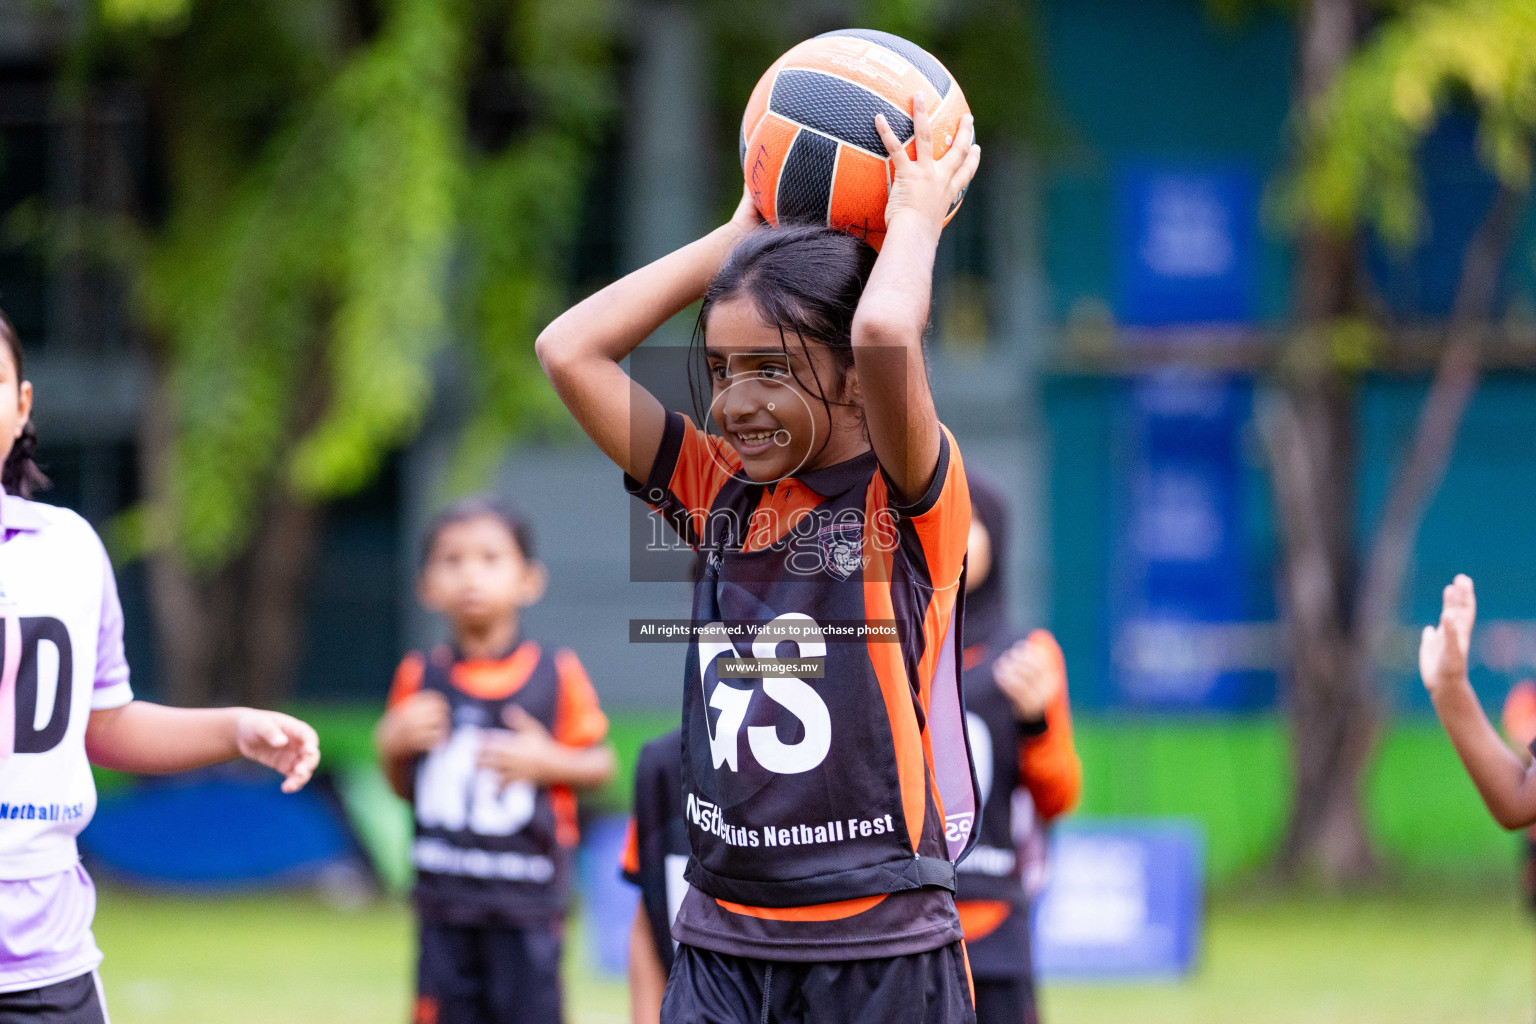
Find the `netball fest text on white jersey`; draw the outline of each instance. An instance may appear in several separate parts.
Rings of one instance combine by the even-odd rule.
[[[91,527],[72,511],[4,495],[0,500],[0,524],[16,534],[0,546],[0,879],[37,878],[67,869],[79,860],[75,840],[95,811],[96,793],[83,741],[92,707],[116,707],[131,698],[124,664],[118,677],[97,688],[104,606],[116,599],[106,552]]]

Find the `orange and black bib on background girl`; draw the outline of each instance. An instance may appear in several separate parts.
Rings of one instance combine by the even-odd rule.
[[[437,691],[448,701],[451,717],[450,738],[417,761],[414,785],[415,836],[412,851],[417,880],[413,899],[424,918],[455,924],[525,924],[559,918],[566,912],[570,852],[577,840],[574,797],[566,787],[543,787],[524,780],[504,785],[496,773],[477,767],[476,760],[487,732],[507,729],[505,715],[512,706],[520,707],[562,743],[583,747],[602,740],[607,726],[583,669],[571,651],[546,652],[536,643],[524,640],[499,659],[457,659],[448,647],[435,648],[428,656],[410,655],[400,669],[391,705],[418,691]]]
[[[954,863],[971,844],[978,796],[965,733],[959,678],[959,611],[970,509],[960,456],[947,429],[930,491],[909,507],[896,504],[873,452],[763,486],[745,477],[733,449],[672,412],[649,481],[626,485],[665,517],[699,556],[693,603],[694,638],[686,655],[682,748],[684,804],[692,853],[686,879],[727,913],[690,932],[690,901],[685,899],[676,934],[689,943],[738,953],[730,938],[710,944],[725,919],[774,920],[776,910],[862,901],[865,908],[891,894],[939,891],[947,898],[955,886]],[[803,674],[741,671],[753,659],[799,659],[809,667]]]
[[[978,1024],[1028,1024],[1036,1019],[1029,923],[1031,891],[1041,866],[1025,863],[1032,856],[1043,860],[1044,830],[1051,820],[1069,811],[1081,794],[1081,768],[1073,740],[1064,658],[1052,634],[1039,628],[1026,635],[1011,626],[1007,612],[1008,518],[1001,493],[973,475],[969,480],[974,518],[987,529],[991,550],[991,569],[966,597],[963,670],[968,726],[984,800],[976,848],[959,869],[957,902],[973,973]],[[1038,721],[1020,721],[1014,705],[995,680],[994,663],[1019,640],[1026,640],[1056,679],[1056,694]]]

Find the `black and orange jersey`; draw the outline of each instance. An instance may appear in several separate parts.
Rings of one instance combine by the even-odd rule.
[[[685,900],[674,933],[683,941],[729,953],[755,954],[720,936],[737,920],[742,934],[760,937],[761,922],[821,923],[864,916],[891,893],[941,894],[937,903],[953,919],[954,860],[968,848],[976,809],[976,784],[967,746],[959,684],[959,617],[970,505],[961,456],[946,428],[930,491],[910,506],[896,503],[873,452],[765,485],[746,479],[733,449],[672,412],[649,481],[625,480],[630,490],[660,512],[699,555],[693,603],[694,638],[686,659],[682,744],[684,799],[691,851],[686,879],[711,901],[709,927],[690,931],[691,896]],[[765,665],[767,659],[798,663],[791,672]],[[933,920],[912,920],[913,929],[931,928]],[[949,940],[933,929],[934,944]]]
[[[570,854],[578,841],[575,796],[567,786],[539,787],[527,782],[504,784],[493,772],[477,767],[477,757],[486,731],[505,728],[503,715],[514,704],[529,714],[565,746],[584,747],[603,741],[609,727],[588,677],[576,656],[566,649],[547,653],[536,643],[523,640],[501,659],[460,659],[447,646],[408,655],[397,670],[389,698],[390,708],[423,689],[439,692],[448,700],[452,718],[450,738],[415,763],[412,788],[416,830],[411,854],[418,875],[413,897],[422,916],[454,924],[529,923],[565,914]]]
[[[683,810],[681,735],[675,730],[646,743],[640,751],[635,772],[633,808],[621,861],[621,871],[624,878],[638,887],[658,958],[668,972],[675,957],[671,926],[687,887],[683,874],[689,853],[688,832]]]
[[[993,665],[1014,640],[1008,634],[967,647],[964,658],[964,680],[968,723],[982,791],[983,809],[977,844],[970,857],[959,866],[957,900],[976,978],[1009,978],[1029,975],[1027,895],[1020,864],[1016,790],[1027,792],[1037,827],[1069,812],[1079,799],[1082,784],[1081,765],[1074,745],[1063,655],[1052,634],[1037,628],[1024,641],[1042,652],[1044,661],[1058,678],[1056,692],[1041,723],[1022,723],[993,677]]]

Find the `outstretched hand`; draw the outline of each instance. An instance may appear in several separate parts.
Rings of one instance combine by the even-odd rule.
[[[889,189],[885,216],[887,228],[903,213],[915,214],[938,230],[968,187],[979,166],[981,148],[974,142],[974,117],[967,114],[958,127],[959,134],[943,157],[935,160],[932,130],[925,97],[920,93],[914,96],[912,113],[916,157],[910,156],[883,115],[876,115],[875,124],[893,165],[894,176]]]
[[[299,719],[277,712],[242,708],[236,721],[236,746],[243,757],[274,769],[284,776],[282,790],[286,793],[298,792],[309,781],[320,760],[318,738],[314,729]]]
[[[1438,626],[1426,626],[1420,639],[1419,666],[1424,685],[1433,695],[1467,677],[1471,635],[1476,616],[1476,599],[1472,580],[1466,574],[1460,574],[1443,590],[1443,606]]]

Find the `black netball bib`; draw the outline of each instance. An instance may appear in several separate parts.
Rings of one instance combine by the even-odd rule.
[[[557,839],[556,817],[547,789],[522,780],[503,785],[499,777],[475,763],[488,732],[505,729],[504,713],[515,704],[552,732],[559,698],[559,679],[553,657],[542,651],[528,678],[508,698],[484,699],[468,695],[451,682],[452,656],[441,647],[424,660],[423,690],[442,694],[451,708],[452,733],[447,741],[423,757],[417,765],[414,785],[415,833],[413,860],[417,873],[415,897],[423,912],[436,919],[473,923],[485,921],[525,921],[564,912],[567,883],[566,854]]]
[[[1013,795],[1020,779],[1020,749],[1025,737],[1025,727],[1018,721],[1013,706],[994,680],[992,671],[996,658],[1014,642],[1006,635],[983,648],[978,663],[963,672],[966,701],[967,725],[982,796],[982,811],[976,846],[958,870],[958,898],[965,900],[996,900],[1023,904],[1025,900],[1021,867],[1014,837]]]
[[[675,730],[644,745],[637,760],[635,775],[634,816],[637,859],[636,870],[625,876],[640,887],[641,898],[656,950],[665,969],[670,970],[675,954],[670,928],[687,888],[683,875],[689,854],[688,828],[683,811],[680,735]]]
[[[934,885],[954,889],[954,869],[945,840],[945,822],[924,778],[924,815],[915,843],[904,810],[891,718],[870,652],[871,637],[856,625],[870,622],[866,586],[893,587],[889,580],[868,581],[869,553],[866,493],[877,465],[872,454],[798,478],[824,499],[766,549],[742,551],[745,527],[762,496],[764,487],[736,478],[721,487],[702,530],[693,614],[696,637],[688,653],[682,743],[685,809],[693,854],[686,879],[710,897],[757,906],[788,907],[844,900]],[[897,584],[895,636],[877,641],[898,643],[908,679],[918,679],[914,637],[931,594],[919,594],[920,582],[904,579]],[[909,710],[925,726],[915,693]]]

